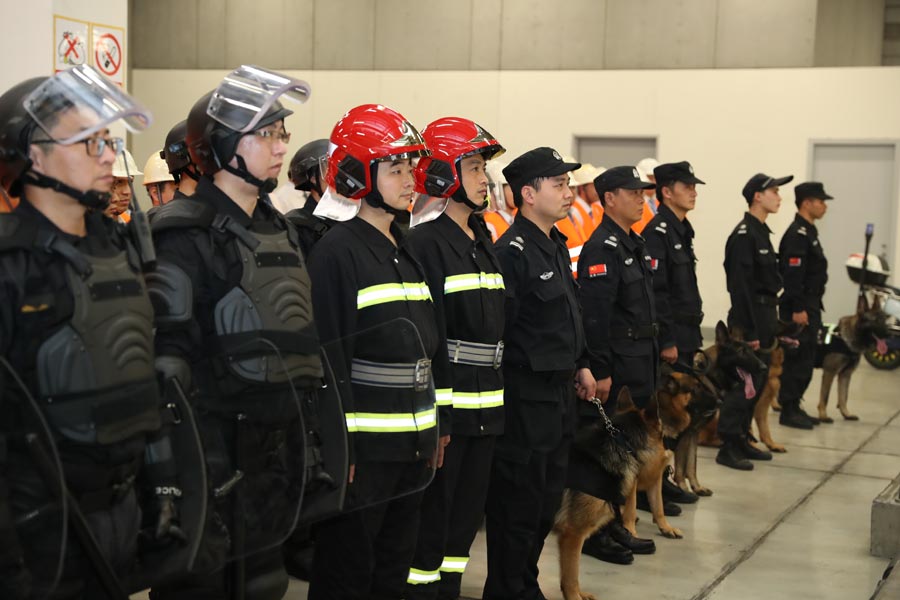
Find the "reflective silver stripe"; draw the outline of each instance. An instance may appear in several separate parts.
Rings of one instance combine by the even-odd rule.
[[[478,392],[453,392],[452,404],[454,409],[482,409],[499,407],[504,405],[504,397],[503,390],[497,390]]]
[[[495,368],[499,367],[502,358],[504,343],[501,341],[496,344],[487,344],[451,339],[447,339],[447,345],[450,362],[475,366],[487,366]]]
[[[449,406],[453,404],[453,392],[452,388],[439,388],[435,390],[435,404],[438,406]]]
[[[440,581],[440,573],[438,570],[432,571],[428,571],[410,568],[407,583],[414,585],[434,583]]]
[[[432,300],[428,286],[423,282],[406,282],[400,283],[383,284],[372,286],[359,290],[357,300],[358,309],[380,304],[398,301],[428,301]]]
[[[440,571],[448,572],[463,573],[467,565],[469,558],[467,557],[454,557],[446,556],[443,561],[440,567]]]
[[[502,275],[498,273],[490,273],[480,272],[449,276],[445,278],[444,291],[445,295],[457,292],[479,289],[505,289]]]
[[[436,411],[433,407],[417,413],[347,413],[348,432],[370,432],[381,433],[421,431],[435,427],[437,422]]]
[[[431,379],[431,362],[425,358],[415,363],[385,363],[375,362],[354,358],[352,362],[351,375],[351,381],[356,384],[376,387],[397,388],[413,388],[421,391],[427,387]]]

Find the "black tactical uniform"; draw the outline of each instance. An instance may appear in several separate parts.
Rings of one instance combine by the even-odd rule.
[[[799,335],[800,346],[795,349],[786,349],[779,399],[783,409],[789,414],[799,409],[799,403],[811,380],[815,361],[817,336],[822,323],[823,297],[828,277],[827,272],[828,264],[815,226],[798,214],[783,236],[779,246],[780,270],[784,283],[784,291],[780,300],[781,321],[790,322],[794,313],[806,311],[809,323]],[[807,197],[832,199],[816,181],[797,185],[795,189],[798,203]]]
[[[329,219],[318,217],[313,214],[317,204],[313,197],[308,197],[303,207],[294,209],[286,213],[285,216],[297,229],[301,247],[303,251],[304,255],[308,257],[313,247],[329,230],[334,223]]]
[[[141,515],[133,488],[149,437],[160,428],[159,400],[152,350],[152,307],[132,249],[114,223],[97,212],[86,214],[87,237],[81,238],[62,232],[24,198],[12,215],[0,215],[0,354],[10,363],[37,401],[54,434],[66,481],[105,557],[120,577],[133,567]],[[63,531],[42,526],[42,510],[54,511],[47,489],[19,431],[26,431],[33,418],[22,391],[5,370],[0,377],[5,442],[0,479],[0,590],[4,598],[16,598],[16,582],[22,563],[31,573],[35,597],[42,597],[42,589],[53,581]],[[92,566],[73,532],[69,533],[63,574],[53,598],[105,598]],[[12,516],[23,519],[13,528]]]
[[[461,578],[467,563],[469,551],[483,516],[494,446],[497,438],[503,431],[503,381],[500,369],[503,349],[504,305],[504,283],[489,235],[473,213],[468,223],[475,236],[474,241],[445,213],[435,220],[413,228],[409,236],[410,249],[422,264],[437,310],[439,328],[446,330],[451,371],[453,407],[453,438],[445,453],[443,467],[437,471],[423,502],[421,529],[405,598],[455,598],[459,596]]]
[[[319,332],[338,377],[350,370],[353,387],[341,396],[350,434],[350,463],[355,465],[355,480],[347,487],[348,503],[362,507],[318,524],[314,529],[316,548],[308,598],[397,598],[403,595],[418,532],[421,492],[388,499],[413,489],[435,444],[438,431],[434,408],[417,413],[424,392],[366,382],[355,373],[363,367],[411,362],[409,332],[396,328],[397,319],[405,319],[416,325],[425,357],[446,361],[446,345],[437,328],[434,305],[421,267],[406,248],[399,226],[391,225],[391,233],[400,246],[395,247],[387,237],[361,217],[336,224],[313,249],[309,262]],[[440,420],[440,435],[450,434],[449,385],[436,390],[442,401]],[[369,505],[376,498],[385,501]]]
[[[584,337],[576,283],[572,275],[565,237],[552,227],[549,237],[520,212],[511,227],[495,244],[504,279],[506,299],[503,369],[506,418],[504,434],[497,440],[486,509],[488,572],[483,595],[485,599],[542,598],[538,582],[538,560],[561,500],[575,420],[575,399],[573,379],[577,367],[587,367],[584,351]],[[578,164],[563,163],[554,152],[554,159],[544,157],[551,149],[531,150],[503,170],[513,186],[544,172],[548,177],[579,168]],[[515,169],[516,163],[526,156],[538,167]]]

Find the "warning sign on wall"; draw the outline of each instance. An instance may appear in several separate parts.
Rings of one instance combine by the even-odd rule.
[[[58,15],[54,15],[54,72],[85,64],[91,64],[92,58],[89,53],[89,33],[90,23]]]
[[[124,60],[124,38],[125,30],[121,28],[96,24],[92,24],[92,34],[93,64],[101,73],[120,86],[124,86],[125,79],[124,74],[125,69]]]

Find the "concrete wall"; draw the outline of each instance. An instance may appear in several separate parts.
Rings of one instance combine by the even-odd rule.
[[[452,72],[295,71],[291,74],[308,80],[313,88],[311,100],[286,121],[287,128],[294,134],[288,156],[308,140],[328,136],[334,123],[347,109],[367,101],[387,104],[403,113],[420,128],[439,116],[458,115],[474,119],[498,137],[508,150],[506,160],[538,145],[550,145],[564,152],[574,152],[574,136],[657,136],[660,161],[690,160],[708,185],[701,187],[697,209],[691,217],[698,234],[699,275],[709,321],[724,317],[728,306],[722,263],[725,239],[746,208],[739,192],[749,176],[760,170],[773,175],[795,174],[802,181],[809,171],[809,139],[900,140],[900,111],[896,111],[896,99],[900,97],[900,68],[822,69],[563,72],[554,71]],[[153,110],[158,121],[147,133],[133,137],[133,152],[139,165],[160,146],[169,127],[185,116],[195,99],[216,85],[225,71],[133,70],[133,93]],[[793,191],[786,187],[782,211],[769,220],[777,240],[793,216]],[[894,256],[891,264],[900,264],[900,256]]]

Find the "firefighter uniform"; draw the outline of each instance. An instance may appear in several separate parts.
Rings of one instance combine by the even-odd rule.
[[[422,525],[410,576],[406,598],[429,598],[454,599],[459,596],[461,577],[468,561],[469,550],[483,516],[495,441],[503,431],[503,381],[500,369],[503,349],[504,303],[504,284],[499,263],[488,235],[473,213],[468,220],[475,237],[474,241],[445,213],[435,220],[414,228],[409,236],[409,246],[423,266],[437,309],[439,323],[446,331],[453,390],[453,436],[444,456],[444,463],[425,495],[422,510]]]
[[[417,326],[425,357],[446,359],[446,346],[437,330],[435,308],[422,268],[406,247],[400,228],[393,223],[390,229],[398,247],[373,226],[360,218],[338,223],[314,246],[310,259],[314,306],[321,338],[328,348],[336,347],[328,343],[340,340],[341,356],[328,356],[337,372],[358,360],[376,363],[409,363],[411,357],[402,353],[410,344],[406,339],[391,339],[392,329],[384,326],[404,318]],[[392,492],[383,493],[383,502],[346,513],[317,525],[314,532],[316,546],[309,595],[310,599],[400,598],[404,592],[418,532],[421,491],[391,500]],[[351,464],[355,464],[355,477],[346,494],[363,504],[378,493],[377,488],[402,490],[409,470],[429,458],[438,432],[433,406],[428,414],[412,414],[411,390],[354,384],[342,397],[350,439]],[[449,434],[451,389],[444,386],[435,391],[441,405],[440,434]]]
[[[552,227],[549,237],[520,211],[511,227],[495,244],[503,272],[506,298],[505,348],[503,361],[506,419],[504,434],[497,440],[486,509],[488,569],[483,596],[486,600],[542,597],[538,583],[538,560],[560,502],[565,482],[569,448],[574,430],[575,396],[572,382],[576,367],[586,367],[583,332],[576,283],[571,273],[571,263],[564,236]],[[503,170],[509,182],[522,185],[536,174],[557,175],[579,168],[578,164],[563,163],[556,152],[539,148],[523,155]]]
[[[811,381],[816,353],[817,336],[822,323],[823,297],[828,277],[827,272],[828,263],[821,244],[816,226],[798,214],[781,239],[779,247],[780,270],[784,284],[784,291],[780,300],[780,316],[782,321],[790,322],[794,313],[806,311],[809,323],[798,337],[800,344],[798,348],[785,351],[785,359],[778,402],[789,412],[798,409],[803,395]],[[821,183],[810,182],[797,185],[795,189],[798,203],[809,196],[826,200],[833,198],[825,192]]]

